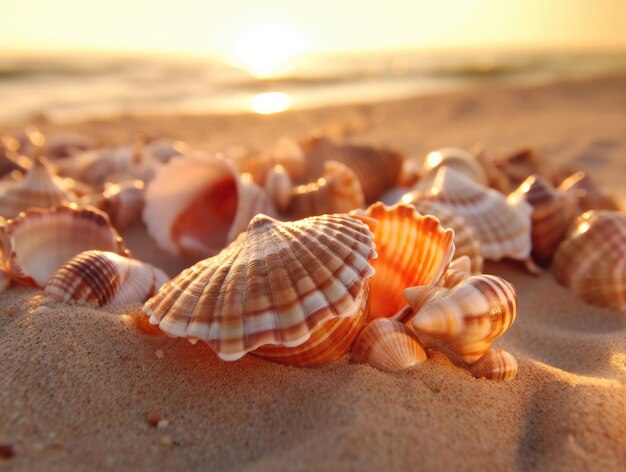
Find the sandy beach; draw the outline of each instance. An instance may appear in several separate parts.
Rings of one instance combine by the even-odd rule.
[[[15,286],[0,295],[0,444],[12,445],[13,457],[0,460],[0,470],[248,470],[622,470],[626,461],[626,315],[584,303],[556,282],[549,271],[538,277],[528,274],[518,263],[488,263],[484,270],[514,283],[519,295],[519,313],[514,326],[495,345],[512,353],[519,362],[519,378],[505,383],[475,379],[466,368],[431,349],[426,363],[397,375],[341,360],[315,369],[287,367],[249,356],[232,363],[221,362],[207,345],[144,332],[137,327],[143,318],[139,305],[106,310],[85,306],[52,305],[41,309],[42,291]],[[41,118],[35,122],[46,135],[75,130],[105,144],[124,143],[137,133],[181,139],[193,147],[216,153],[234,145],[264,150],[283,135],[298,139],[314,130],[345,139],[394,147],[409,156],[421,156],[444,145],[468,148],[480,141],[493,156],[531,145],[553,163],[587,170],[602,186],[626,202],[626,76],[575,80],[539,86],[484,85],[467,91],[370,104],[286,112],[270,116],[240,115],[129,116],[59,124]],[[122,233],[134,256],[159,266],[173,277],[191,263],[160,251],[141,226]],[[157,428],[147,422],[150,412],[158,412],[161,422]],[[0,129],[8,133],[22,130],[23,122]]]

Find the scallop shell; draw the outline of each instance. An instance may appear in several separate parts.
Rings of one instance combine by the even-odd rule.
[[[554,258],[553,268],[556,279],[571,290],[578,296],[589,303],[609,307],[626,313],[626,214],[607,210],[591,210],[578,217],[569,236],[559,247]]]
[[[442,167],[450,167],[482,186],[486,186],[488,182],[486,173],[482,166],[474,155],[463,149],[450,147],[444,148],[429,152],[424,159],[424,167],[427,173],[424,178],[425,181],[432,180],[436,174],[437,170]]]
[[[503,381],[509,381],[517,378],[518,368],[517,360],[509,353],[498,349],[490,348],[478,361],[471,366],[471,373],[477,378],[485,378],[490,380]]]
[[[276,211],[267,193],[244,175],[240,176],[231,164],[223,159],[194,154],[190,154],[176,158],[160,168],[155,177],[148,185],[146,192],[146,201],[143,213],[143,218],[149,233],[156,241],[160,247],[174,254],[181,254],[192,257],[201,258],[216,254],[245,229],[254,215],[262,213],[274,216]]]
[[[402,197],[402,202],[414,206],[418,212],[424,215],[432,215],[436,217],[444,228],[454,229],[455,259],[464,256],[469,256],[471,263],[471,271],[478,273],[482,272],[484,261],[482,248],[480,243],[476,236],[474,231],[465,218],[454,213],[445,207],[433,201],[420,199],[421,192],[411,192]]]
[[[566,178],[559,186],[560,189],[575,196],[579,207],[582,212],[589,210],[608,210],[619,211],[620,207],[616,199],[605,192],[595,184],[589,175],[584,172],[580,171]]]
[[[252,220],[244,237],[214,257],[197,263],[163,286],[159,293],[144,305],[144,312],[150,315],[150,323],[157,324],[168,335],[204,340],[223,360],[237,360],[247,353],[264,347],[257,353],[273,360],[299,365],[313,365],[339,357],[347,352],[365,318],[368,281],[375,273],[368,260],[376,257],[372,233],[364,222],[346,215],[327,215],[291,222],[279,222],[265,215],[259,215]]]
[[[43,159],[37,159],[21,181],[5,189],[0,196],[0,215],[8,218],[12,218],[16,216],[21,212],[30,208],[49,208],[64,203],[70,203],[75,200],[73,194],[65,189],[61,180],[52,174],[51,170]]]
[[[300,142],[300,146],[305,155],[308,176],[318,176],[322,174],[322,167],[324,162],[330,160],[341,162],[354,171],[361,184],[366,202],[374,202],[379,195],[396,184],[400,173],[404,158],[402,154],[388,149],[339,143],[320,136],[313,136]]]
[[[79,208],[75,205],[63,205],[49,209],[30,209],[4,224],[5,232],[3,240],[3,255],[11,277],[21,284],[42,287],[54,271],[75,255],[90,249],[98,249],[127,255],[128,251],[117,231],[113,228],[107,215],[96,208]]]
[[[122,230],[142,221],[142,213],[145,202],[145,183],[140,180],[131,180],[119,183],[107,183],[103,192],[101,193],[89,195],[80,201],[94,206],[106,212],[109,216],[113,224],[118,230]]]
[[[374,219],[378,224],[374,230],[374,239],[379,257],[372,264],[376,271],[370,291],[370,319],[382,317],[391,317],[406,305],[402,291],[407,287],[418,285],[428,285],[437,283],[454,255],[453,231],[444,229],[435,217],[419,215],[413,206],[401,204],[388,207],[379,202],[372,205],[365,211],[365,215]]]
[[[484,257],[488,259],[498,260],[504,257],[521,260],[529,259],[531,248],[531,219],[532,207],[523,201],[510,205],[502,194],[494,190],[479,185],[450,168],[443,167],[439,170],[430,189],[416,192],[413,197],[417,201],[430,201],[466,219],[480,242]]]
[[[351,362],[367,364],[380,370],[391,372],[399,372],[423,362],[427,359],[426,353],[417,336],[398,321],[384,318],[379,318],[370,322],[364,327],[354,343],[351,353]]]
[[[550,264],[558,246],[565,237],[569,227],[576,215],[577,207],[573,195],[553,188],[551,184],[539,176],[533,175],[524,181],[516,191],[509,195],[508,200],[511,204],[523,200],[533,206],[531,239],[532,243],[531,257],[538,263],[543,266]]]
[[[515,320],[517,307],[517,295],[513,286],[501,278],[490,275],[476,275],[467,278],[452,289],[431,286],[421,287],[410,287],[405,290],[405,296],[415,315],[410,321],[415,330],[445,341],[466,363],[473,364],[489,349],[493,341],[506,332]]]
[[[75,256],[54,272],[48,281],[44,289],[46,295],[57,301],[65,303],[72,301],[85,301],[95,303],[99,306],[111,306],[145,302],[149,298],[155,295],[161,286],[169,280],[166,274],[159,269],[141,261],[121,256],[115,253],[96,250],[89,250]]]

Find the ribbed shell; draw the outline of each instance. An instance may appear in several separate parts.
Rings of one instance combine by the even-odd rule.
[[[626,312],[626,214],[607,210],[591,210],[578,217],[569,236],[560,246],[554,258],[553,269],[556,279],[571,290],[578,296],[589,303],[609,307]]]
[[[409,286],[434,284],[439,280],[454,255],[453,231],[444,229],[435,217],[419,215],[413,206],[401,204],[388,207],[379,202],[372,205],[365,211],[365,215],[376,220],[378,224],[374,231],[374,239],[379,257],[372,264],[376,271],[370,292],[370,319],[382,317],[391,317],[406,304],[402,291]]]
[[[565,179],[559,186],[560,189],[575,196],[579,207],[582,212],[590,210],[606,210],[619,211],[620,207],[616,199],[595,184],[589,175],[584,172],[580,171]]]
[[[517,378],[518,368],[518,364],[514,357],[509,353],[500,349],[491,348],[475,363],[471,367],[472,374],[477,378],[485,378],[490,380],[503,381],[509,381]]]
[[[517,295],[513,286],[501,278],[490,275],[476,275],[466,279],[452,289],[440,288],[431,286],[406,288],[405,296],[415,315],[410,322],[415,330],[445,341],[466,362],[470,364],[476,362],[498,337],[505,333],[515,320],[517,307]]]
[[[423,362],[427,359],[426,352],[415,334],[399,321],[383,318],[379,318],[368,323],[363,329],[354,343],[351,353],[351,361],[355,363],[362,363],[387,372],[399,372]]]
[[[532,242],[532,249],[531,256],[538,263],[543,266],[550,264],[558,246],[565,237],[567,230],[575,217],[577,212],[577,207],[573,195],[553,188],[551,184],[541,177],[533,175],[524,181],[516,191],[509,195],[508,202],[513,203],[524,200],[533,207],[531,236]]]
[[[18,218],[5,222],[5,231],[3,256],[6,260],[7,267],[12,278],[21,284],[42,287],[54,271],[74,256],[86,250],[97,249],[128,255],[128,251],[117,231],[113,228],[107,215],[96,208],[79,208],[75,205],[64,205],[48,209],[31,209],[21,214]]]
[[[446,288],[452,288],[454,287],[469,277],[476,274],[472,273],[471,266],[471,262],[468,256],[463,256],[454,260],[453,260],[446,270],[438,284]]]
[[[362,316],[368,281],[375,273],[368,260],[376,257],[372,233],[364,222],[346,215],[326,215],[283,224],[263,214],[253,219],[241,244],[234,244],[214,257],[197,263],[163,286],[159,293],[144,305],[144,312],[150,315],[150,321],[169,335],[204,340],[223,360],[235,360],[262,346],[273,345],[290,348],[302,345],[329,320]],[[305,365],[308,358],[317,359],[317,355],[298,352],[297,365]],[[275,360],[282,361],[279,355]]]
[[[484,186],[488,183],[486,174],[483,168],[474,155],[463,149],[450,147],[444,148],[429,152],[424,159],[424,167],[427,172],[423,179],[427,180],[432,179],[440,167],[450,167],[479,184]]]
[[[94,303],[100,306],[111,306],[145,302],[149,298],[155,295],[161,286],[169,280],[166,274],[159,269],[141,261],[121,256],[115,253],[95,250],[89,250],[75,256],[54,272],[48,281],[44,289],[46,295],[57,301],[65,303],[72,301],[86,301]]]
[[[482,271],[484,263],[482,247],[472,228],[465,218],[454,213],[442,205],[430,200],[424,200],[420,198],[421,192],[411,192],[402,197],[402,202],[414,206],[418,212],[424,215],[432,215],[436,217],[444,228],[448,228],[454,230],[454,240],[455,248],[454,259],[465,256],[469,257],[471,261],[471,270],[478,273]]]
[[[442,206],[455,214],[465,218],[472,228],[482,247],[484,258],[498,260],[504,257],[521,260],[528,260],[531,249],[531,218],[532,208],[527,203],[522,201],[515,204],[508,204],[505,197],[497,191],[479,185],[450,168],[443,168],[439,170],[431,188],[427,190],[423,190],[415,194],[414,198],[419,201],[426,200]]]

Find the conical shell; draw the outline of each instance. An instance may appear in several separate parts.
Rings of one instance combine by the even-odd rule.
[[[559,186],[560,189],[575,196],[579,207],[582,212],[590,210],[606,210],[619,211],[620,207],[616,199],[608,194],[595,184],[589,175],[584,172],[579,171],[564,180]]]
[[[517,378],[518,368],[518,364],[514,357],[509,353],[502,350],[491,348],[475,363],[471,367],[472,374],[477,378],[485,378],[490,380],[503,381],[509,381]]]
[[[399,372],[423,362],[427,359],[426,352],[415,334],[405,327],[401,322],[384,318],[380,318],[369,322],[363,329],[353,345],[351,353],[351,361],[355,363],[363,363],[387,372]]]
[[[463,149],[449,147],[451,148],[444,148],[429,152],[424,159],[424,166],[426,173],[423,179],[432,181],[438,169],[442,167],[450,167],[482,186],[486,186],[488,182],[486,173],[473,154]]]
[[[215,257],[197,263],[163,286],[159,293],[144,305],[144,312],[150,315],[150,323],[157,324],[169,335],[204,340],[223,360],[235,360],[262,346],[295,348],[312,339],[313,350],[317,340],[326,340],[328,336],[314,335],[317,329],[323,329],[326,321],[366,316],[362,313],[366,300],[367,282],[375,273],[368,260],[376,257],[373,235],[366,223],[346,215],[328,215],[283,223],[260,214],[251,221],[245,238],[238,244],[233,244]],[[310,366],[309,360],[328,359],[323,355],[297,350],[297,358],[277,354],[272,360]],[[347,352],[347,345],[344,352],[333,350],[335,358]],[[342,333],[334,333],[332,339],[342,340]],[[348,331],[355,331],[349,322]]]
[[[61,179],[53,175],[50,169],[43,159],[38,159],[20,182],[5,189],[0,196],[0,215],[10,219],[29,208],[49,208],[64,203],[72,203],[75,199],[71,192],[67,191],[64,187]]]
[[[476,275],[472,271],[470,258],[467,256],[462,256],[454,260],[453,260],[446,270],[438,284],[447,288],[452,288],[471,276]]]
[[[516,191],[509,195],[508,200],[511,204],[524,200],[533,207],[531,236],[532,242],[532,249],[531,256],[538,263],[543,266],[550,264],[558,246],[565,237],[568,229],[577,213],[577,207],[573,195],[553,188],[551,184],[541,177],[533,175],[524,181]]]
[[[577,218],[569,237],[559,246],[554,259],[553,268],[556,279],[571,290],[578,296],[589,303],[609,307],[626,312],[626,214],[607,210],[593,210],[585,213]]]
[[[402,154],[388,149],[337,143],[326,138],[315,135],[300,142],[300,146],[305,155],[308,176],[322,176],[322,167],[324,162],[330,160],[341,162],[354,171],[361,184],[366,202],[376,201],[377,197],[385,191],[395,185],[398,179],[404,158]]]
[[[146,191],[146,201],[143,213],[143,218],[149,233],[156,241],[160,247],[172,253],[186,255],[190,257],[201,258],[216,254],[245,229],[253,216],[260,213],[275,215],[276,211],[267,193],[244,175],[240,176],[230,163],[221,158],[212,158],[200,155],[190,154],[174,159],[159,169],[155,177],[149,184]]]
[[[121,256],[115,253],[96,250],[89,250],[75,256],[54,272],[48,281],[44,289],[46,295],[57,301],[65,303],[72,301],[85,301],[94,303],[100,306],[111,306],[135,303],[143,303],[149,298],[155,295],[161,286],[169,280],[166,274],[159,269],[141,261]]]
[[[414,206],[418,212],[424,215],[433,215],[438,219],[444,228],[454,229],[455,259],[464,256],[469,256],[471,263],[471,271],[478,273],[482,272],[484,261],[482,248],[480,242],[476,236],[474,231],[466,219],[434,201],[420,199],[421,192],[409,192],[402,198],[402,202]]]
[[[95,249],[115,252],[122,255],[127,255],[128,251],[117,231],[113,228],[107,215],[96,208],[79,208],[75,205],[64,205],[48,209],[29,209],[17,218],[5,222],[5,230],[3,255],[11,277],[21,284],[42,287],[54,271],[74,256],[86,250]]]
[[[477,275],[468,278],[451,289],[430,286],[406,288],[404,294],[415,315],[410,322],[415,330],[445,341],[468,364],[476,362],[498,337],[505,333],[515,320],[517,307],[517,295],[513,285],[498,277],[489,275]]]
[[[523,201],[512,204],[508,204],[505,197],[495,190],[480,186],[452,169],[443,167],[439,170],[431,188],[417,192],[413,197],[419,201],[425,200],[433,202],[466,219],[481,244],[484,256],[486,259],[498,260],[504,257],[521,260],[529,259],[531,248],[531,219],[532,207]]]
[[[401,204],[388,207],[379,202],[372,205],[365,211],[365,215],[376,220],[378,224],[374,231],[374,239],[379,257],[372,264],[376,271],[370,292],[370,319],[382,317],[391,317],[406,304],[402,291],[409,286],[434,284],[439,280],[454,255],[453,231],[444,229],[435,217],[419,215],[413,206]]]

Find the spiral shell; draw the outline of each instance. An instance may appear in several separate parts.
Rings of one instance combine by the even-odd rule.
[[[559,189],[575,196],[578,206],[582,212],[590,210],[606,210],[619,211],[620,207],[616,199],[607,193],[593,182],[590,176],[584,172],[580,171],[565,179],[559,186]]]
[[[444,167],[450,167],[477,183],[483,186],[487,185],[488,180],[485,171],[474,155],[464,149],[448,147],[429,152],[424,159],[424,167],[427,173],[423,178],[424,181],[432,180],[439,168]]]
[[[247,353],[263,347],[257,354],[276,361],[299,365],[314,365],[334,359],[346,353],[364,321],[368,281],[375,273],[368,260],[376,257],[372,233],[364,222],[346,215],[327,215],[291,222],[279,222],[265,215],[259,215],[252,220],[245,235],[215,257],[197,263],[163,286],[157,295],[146,302],[144,312],[150,315],[150,323],[157,324],[168,335],[204,340],[223,360],[237,360]]]
[[[472,271],[471,261],[468,256],[462,256],[454,260],[453,260],[444,273],[442,279],[437,284],[447,288],[452,288],[462,282],[470,276],[475,275]]]
[[[498,349],[490,348],[478,361],[471,366],[471,373],[477,378],[485,378],[490,380],[503,381],[509,381],[517,378],[518,368],[517,360],[509,353]]]
[[[607,210],[593,210],[580,215],[573,224],[573,228],[569,236],[559,247],[554,258],[553,269],[556,279],[584,300],[590,303],[626,312],[626,214]]]
[[[451,289],[430,286],[406,288],[404,294],[415,315],[411,321],[411,325],[415,330],[445,341],[466,363],[473,364],[489,349],[493,341],[506,332],[515,320],[517,307],[517,295],[513,286],[501,278],[490,275],[476,275],[467,278]]]
[[[149,298],[156,294],[159,288],[170,279],[161,270],[146,263],[110,252],[95,250],[89,250],[75,256],[54,272],[48,281],[44,289],[44,293],[54,300],[65,303],[72,301],[85,301],[94,303],[100,306],[111,306],[145,302]]]
[[[398,321],[384,318],[379,318],[370,322],[364,327],[354,343],[351,354],[351,361],[355,363],[363,363],[387,372],[399,372],[423,362],[427,359],[426,353],[417,336]]]

